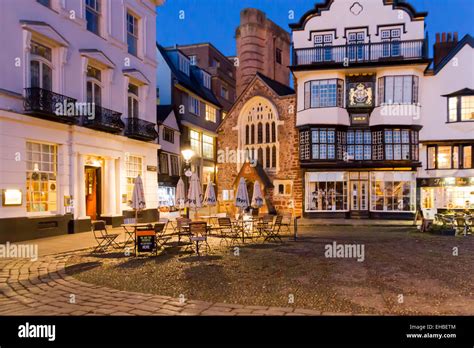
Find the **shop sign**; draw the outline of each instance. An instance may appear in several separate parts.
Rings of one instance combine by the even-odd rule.
[[[17,189],[4,189],[2,193],[3,199],[2,198],[3,204],[3,206],[21,206],[22,204],[22,191]]]
[[[152,172],[157,172],[157,166],[153,166],[147,165],[147,171]]]
[[[419,187],[434,187],[455,186],[474,186],[474,177],[469,178],[465,177],[466,178],[459,178],[450,177],[446,178],[424,178],[418,179],[418,183],[417,183]]]

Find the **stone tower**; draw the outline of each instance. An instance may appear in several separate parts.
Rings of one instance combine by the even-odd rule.
[[[237,69],[237,96],[239,96],[258,71],[259,72],[274,80],[289,86],[290,45],[291,41],[290,34],[272,21],[266,18],[266,14],[257,9],[252,8],[248,8],[241,11],[240,20],[240,24],[236,31],[237,55],[239,62]]]

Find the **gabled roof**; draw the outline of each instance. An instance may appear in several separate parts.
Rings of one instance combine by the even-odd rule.
[[[271,79],[265,75],[259,72],[257,72],[257,76],[261,78],[264,82],[280,96],[285,96],[295,94],[295,93],[294,89],[275,80]]]
[[[443,95],[443,97],[447,97],[464,96],[469,96],[474,95],[474,89],[466,88],[460,90],[449,94]]]
[[[169,54],[174,51],[178,52],[186,57],[186,55],[177,49],[171,48],[167,49],[158,44],[157,43],[157,47],[171,71],[174,76],[177,80],[179,84],[193,93],[210,103],[220,108],[222,107],[212,91],[204,87],[201,82],[199,74],[201,69],[195,66],[190,66],[190,74],[189,76],[182,72],[174,63]]]
[[[328,11],[335,0],[325,0],[324,3],[319,3],[315,4],[314,8],[308,11],[300,18],[299,22],[290,24],[290,28],[294,30],[303,30],[307,21],[311,18],[315,16],[320,16],[322,11]],[[428,16],[428,12],[416,12],[413,6],[406,2],[401,0],[382,0],[385,5],[392,5],[393,9],[401,9],[406,11],[410,16],[411,20],[418,20],[423,19]]]
[[[465,45],[469,45],[472,49],[474,46],[474,39],[471,35],[467,34],[466,34],[449,53],[449,54],[444,57],[438,65],[434,67],[434,74],[436,75],[439,71],[443,69],[446,64],[452,60]]]
[[[157,124],[162,124],[167,118],[173,110],[173,105],[157,105]]]
[[[274,186],[271,181],[268,175],[265,171],[262,166],[258,161],[256,165],[252,165],[248,162],[247,162],[242,165],[242,166],[234,181],[233,186],[237,186],[239,181],[241,177],[245,178],[244,171],[246,167],[250,168],[255,171],[255,172],[266,189],[267,188],[273,188]]]

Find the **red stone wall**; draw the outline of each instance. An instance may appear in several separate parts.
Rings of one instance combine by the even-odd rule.
[[[255,96],[261,96],[270,100],[275,106],[278,112],[278,119],[284,123],[277,127],[277,137],[280,144],[279,159],[279,168],[278,172],[266,171],[272,183],[275,180],[291,180],[293,184],[292,196],[279,198],[274,195],[274,189],[266,189],[267,198],[272,202],[278,213],[285,212],[291,212],[297,215],[301,215],[302,211],[303,193],[301,173],[299,162],[298,144],[299,144],[298,132],[296,128],[296,99],[295,95],[283,97],[279,96],[263,82],[259,78],[255,78],[251,83],[250,87],[239,99],[220,127],[217,145],[217,150],[224,150],[228,148],[232,150],[237,150],[238,146],[238,131],[232,128],[237,127],[239,116],[246,103]],[[218,194],[221,195],[223,190],[236,189],[234,183],[238,174],[236,163],[217,163],[217,178]],[[225,211],[222,205],[220,210]]]

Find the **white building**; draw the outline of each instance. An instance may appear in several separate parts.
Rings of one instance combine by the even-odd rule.
[[[474,40],[469,34],[458,42],[457,33],[437,35],[434,47],[434,67],[426,72],[422,96],[424,107],[422,115],[423,128],[420,133],[420,159],[423,165],[418,172],[418,185],[420,189],[420,208],[434,208],[439,211],[448,210],[455,210],[474,209],[474,171],[472,158],[474,143]]]
[[[157,211],[157,174],[156,89],[155,23],[157,7],[163,0],[125,0],[120,2],[109,0],[31,0],[19,1],[0,1],[0,20],[3,29],[0,33],[1,55],[0,64],[0,188],[3,194],[0,210],[0,242],[30,239],[52,235],[90,230],[90,219],[103,219],[116,226],[127,212],[134,179],[138,174],[143,178],[147,209],[142,214],[143,220],[154,219]]]
[[[300,131],[300,158],[304,184],[304,215],[308,217],[338,217],[411,218],[416,210],[416,171],[421,165],[418,155],[418,138],[421,127],[423,104],[420,95],[425,86],[424,73],[430,63],[424,31],[426,13],[418,13],[409,4],[390,0],[327,0],[304,15],[299,22],[292,25],[294,50],[291,69],[296,79],[297,87],[297,126]]]

